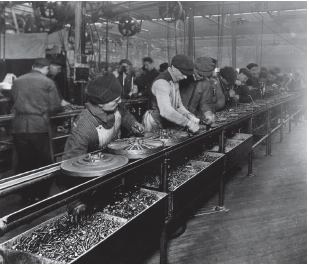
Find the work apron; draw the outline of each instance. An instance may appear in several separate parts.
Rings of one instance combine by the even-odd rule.
[[[102,149],[113,140],[114,140],[120,137],[120,134],[121,118],[122,120],[120,112],[117,110],[115,113],[115,123],[113,127],[109,129],[105,129],[101,124],[99,124],[97,120],[92,116],[98,125],[96,128],[98,134],[99,144],[99,148]]]

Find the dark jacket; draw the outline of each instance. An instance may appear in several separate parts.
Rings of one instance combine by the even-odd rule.
[[[208,78],[204,78],[204,79],[200,81],[196,81],[192,80],[188,85],[182,85],[185,83],[180,82],[180,93],[183,105],[192,113],[196,115],[197,116],[203,116],[204,113],[208,111],[212,111],[212,97],[213,91],[210,85],[210,81]]]
[[[48,132],[48,127],[50,124],[49,117],[57,112],[61,107],[61,99],[60,99],[56,88],[54,82],[38,71],[34,70],[21,76],[13,82],[11,93],[14,102],[13,111],[15,115],[12,126],[13,126],[13,133],[39,133]]]
[[[130,99],[130,97],[129,93],[131,92],[132,82],[132,75],[129,73],[128,73],[123,82],[123,73],[120,73],[120,74],[117,79],[121,85],[122,89],[122,91],[121,95],[123,99]]]
[[[251,103],[252,101],[250,97],[247,95],[250,95],[251,96],[253,100],[257,100],[258,99],[253,99],[255,97],[254,92],[254,90],[250,90],[246,84],[244,84],[239,86],[238,87],[236,91],[236,92],[239,96],[239,102],[242,103]]]
[[[211,79],[211,85],[213,89],[213,98],[212,103],[213,101],[213,107],[215,111],[219,111],[229,107],[230,105],[230,98],[228,89],[227,89],[221,80],[212,78],[214,79]]]
[[[148,97],[149,93],[149,91],[153,82],[155,79],[160,73],[157,69],[154,68],[152,71],[148,72],[144,75],[145,74],[142,74],[138,77],[135,79],[134,84],[137,85],[138,89],[138,92],[142,94],[142,96]]]
[[[96,128],[98,125],[102,125],[105,129],[109,129],[114,126],[115,120],[115,116],[113,112],[109,114],[105,112],[99,107],[90,103],[86,103],[86,109],[81,112],[78,116],[74,122],[73,126],[72,133],[68,138],[65,147],[64,154],[61,159],[65,160],[83,155],[89,152],[95,151],[99,149],[99,141],[98,134]],[[126,108],[124,104],[120,102],[119,107],[119,111],[122,118],[121,125],[130,130],[132,124],[137,121],[130,113]]]
[[[260,84],[259,86],[260,79],[257,77],[254,76],[251,78],[253,85],[251,86],[257,89],[259,89]],[[248,81],[247,84],[248,86]]]

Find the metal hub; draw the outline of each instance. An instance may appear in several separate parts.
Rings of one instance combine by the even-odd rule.
[[[149,139],[156,140],[160,140],[164,142],[165,144],[165,146],[172,146],[177,144],[183,141],[189,137],[189,135],[187,132],[170,129],[162,129],[155,131],[152,133],[148,133],[148,135]]]
[[[144,158],[161,150],[164,148],[164,142],[163,142],[159,140],[155,140],[144,138],[127,138],[123,139],[120,139],[113,142],[107,145],[108,151],[114,154],[120,154],[132,159]]]
[[[122,156],[103,153],[100,152],[95,154],[88,154],[78,157],[70,159],[61,163],[61,171],[65,174],[69,176],[89,177],[93,177],[107,174],[123,166],[128,163],[128,158]]]

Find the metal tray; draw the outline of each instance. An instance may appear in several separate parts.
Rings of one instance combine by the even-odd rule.
[[[93,246],[83,254],[70,262],[71,264],[76,263],[120,263],[133,252],[135,247],[132,243],[140,237],[146,238],[155,233],[158,235],[158,231],[161,230],[165,222],[165,202],[167,194],[160,192],[153,191],[145,189],[139,189],[141,190],[158,196],[159,200],[137,215],[129,220],[106,214],[104,214],[104,218],[109,220],[113,219],[122,223],[122,226],[103,240]],[[66,214],[61,214],[5,242],[0,245],[0,255],[2,249],[4,252],[4,260],[6,263],[10,263],[10,258],[8,255],[12,253],[20,255],[21,260],[19,261],[14,260],[15,263],[26,263],[27,261],[31,263],[43,263],[47,264],[60,263],[34,254],[13,250],[11,249],[14,243],[22,237],[31,236],[33,231],[56,220]]]
[[[172,191],[169,192],[169,217],[175,217],[179,213],[187,206],[200,194],[210,186],[216,179],[220,178],[223,172],[224,166],[224,154],[218,154],[214,155],[219,158],[215,161],[210,163],[201,161],[189,161],[194,164],[206,166],[206,168],[202,170],[183,183]],[[207,153],[206,151],[202,153]],[[214,156],[212,153],[211,156]]]
[[[237,133],[231,138],[233,139],[227,139],[227,141],[231,142],[235,142],[236,146],[233,148],[227,151],[225,151],[226,157],[226,170],[228,170],[232,167],[235,166],[238,161],[252,150],[252,136],[254,135],[248,134],[243,134]],[[208,151],[212,152],[218,152],[219,148],[219,146],[215,146],[210,150]]]

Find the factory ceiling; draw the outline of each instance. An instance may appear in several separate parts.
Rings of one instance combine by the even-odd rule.
[[[307,33],[307,1],[244,1],[238,2],[230,1],[226,2],[216,1],[181,1],[181,7],[184,12],[183,18],[187,17],[188,12],[193,12],[194,20],[194,33],[196,44],[202,46],[216,46],[218,35],[224,40],[222,45],[230,45],[229,40],[234,31],[238,41],[237,46],[256,46],[260,41],[263,34],[264,45],[270,45],[274,40],[274,35],[277,35],[276,40],[283,45],[291,45],[291,43],[298,43],[299,45],[306,46]],[[118,32],[118,23],[121,18],[128,15],[137,19],[141,26],[141,31],[130,38],[131,40],[152,42],[155,46],[158,44],[166,43],[167,38],[171,39],[171,43],[175,42],[175,36],[180,44],[188,34],[187,23],[188,20],[168,23],[162,19],[162,14],[159,7],[169,2],[149,1],[113,1],[107,2],[87,1],[85,5],[87,21],[90,24],[96,22],[96,28],[100,36],[105,37],[106,33],[106,24],[108,20],[109,33],[107,37],[112,38],[121,37],[127,39]],[[17,18],[26,18],[33,15],[33,9],[29,2],[8,2],[1,2],[5,16],[6,22],[14,26],[14,13]],[[62,17],[63,21],[41,17],[46,31],[48,31],[62,27],[66,24],[72,24],[74,20],[70,22],[70,12],[74,11],[74,1],[60,2],[62,6],[67,8],[66,16]],[[243,25],[234,25],[233,21],[240,17],[241,17],[249,22]],[[178,11],[177,1],[173,1],[173,8]],[[33,2],[37,5],[43,2]],[[219,29],[220,24],[223,29]]]

